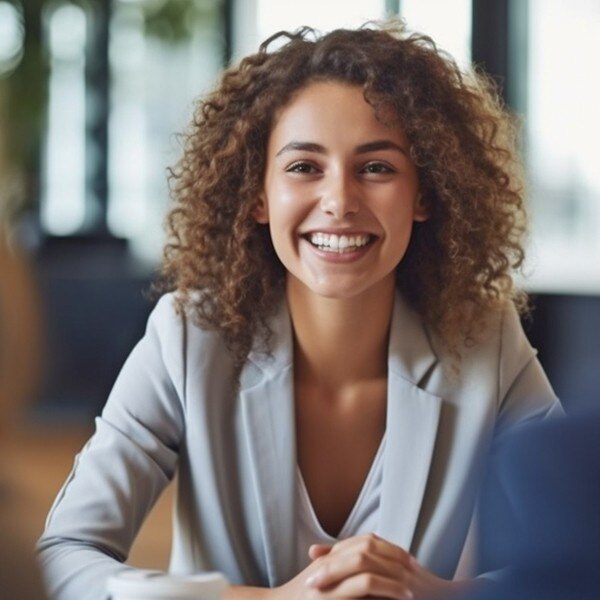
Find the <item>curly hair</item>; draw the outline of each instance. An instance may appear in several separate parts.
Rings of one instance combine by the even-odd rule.
[[[415,223],[409,247],[397,270],[397,285],[428,326],[452,352],[476,336],[490,317],[512,302],[521,310],[526,306],[526,296],[515,287],[510,272],[523,264],[524,252],[520,241],[525,230],[525,211],[515,123],[502,106],[492,80],[478,72],[465,74],[426,36],[408,32],[401,20],[376,24],[370,23],[357,30],[336,30],[321,36],[306,26],[293,33],[279,32],[264,42],[259,51],[225,71],[215,91],[199,103],[191,127],[185,137],[183,159],[170,171],[174,204],[167,218],[169,240],[165,248],[163,265],[164,287],[177,290],[179,310],[192,308],[194,319],[204,327],[219,330],[241,365],[257,336],[268,345],[268,319],[280,301],[286,272],[275,253],[266,225],[258,225],[253,217],[263,185],[268,137],[279,112],[299,90],[314,81],[332,80],[359,86],[380,119],[391,105],[410,142],[411,156],[417,166],[420,189],[431,216],[425,223]],[[286,43],[272,52],[272,42]]]

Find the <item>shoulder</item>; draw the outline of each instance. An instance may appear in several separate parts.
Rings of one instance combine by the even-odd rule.
[[[524,378],[528,371],[536,371],[539,377],[545,380],[545,376],[537,358],[537,349],[533,348],[529,341],[523,328],[519,314],[511,302],[503,311],[499,317],[497,348],[497,357],[499,384],[501,394],[507,394],[517,378]]]
[[[465,366],[487,362],[500,372],[513,372],[518,371],[535,358],[537,352],[531,345],[526,335],[522,325],[519,313],[512,302],[507,302],[502,308],[489,315],[484,327],[479,331],[475,333],[475,339],[464,343],[459,352],[461,356],[461,364]]]
[[[516,396],[544,397],[549,400],[555,398],[537,357],[537,351],[531,345],[524,331],[518,311],[512,303],[507,303],[488,316],[485,326],[480,328],[473,340],[464,343],[458,348],[457,357],[440,351],[441,364],[446,366],[448,384],[463,388],[475,389],[480,397],[485,389],[490,399],[494,399],[497,406],[501,406],[506,398]]]
[[[521,368],[536,356],[536,352],[531,346],[523,329],[519,315],[513,303],[508,304],[490,313],[486,318],[482,325],[476,327],[470,336],[461,338],[451,345],[445,343],[435,331],[425,326],[428,341],[440,367],[445,371],[450,380],[476,378],[496,378],[501,371],[513,371]]]
[[[516,308],[512,302],[507,302],[503,307],[489,316],[486,325],[479,333],[475,341],[466,345],[462,354],[461,368],[476,377],[478,373],[486,373],[487,379],[495,382],[499,399],[503,398],[509,391],[517,379],[530,370],[538,371],[539,378],[544,374],[537,359],[537,350],[532,347],[523,328],[520,316]]]
[[[181,336],[185,327],[185,319],[178,308],[175,293],[167,293],[160,298],[153,309],[148,320],[147,333],[152,333],[156,334],[160,341],[166,341],[172,337],[177,335]]]
[[[518,361],[526,361],[535,356],[536,352],[531,346],[523,328],[520,316],[512,302],[510,301],[499,316],[499,341],[500,345],[499,352],[503,355],[505,359],[511,357]]]
[[[185,364],[192,362],[197,367],[216,361],[233,361],[233,357],[227,347],[222,335],[219,331],[209,329],[200,325],[195,317],[192,303],[184,304],[178,298],[176,293],[171,292],[164,295],[159,299],[149,318],[147,327],[146,336],[159,346],[165,362],[171,363],[175,361]]]
[[[521,367],[535,356],[535,351],[530,345],[522,328],[518,312],[512,302],[506,304],[489,313],[483,324],[476,329],[470,339],[457,339],[455,344],[445,343],[441,336],[423,320],[422,316],[406,302],[402,295],[398,294],[392,321],[390,344],[390,356],[399,358],[399,370],[408,374],[408,378],[416,382],[420,380],[420,376],[429,372],[428,367],[435,363],[439,371],[446,376],[449,385],[464,380],[496,380],[501,369],[515,370]]]

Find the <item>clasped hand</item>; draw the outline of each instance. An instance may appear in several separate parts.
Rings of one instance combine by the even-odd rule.
[[[282,599],[291,600],[315,600],[355,598],[381,598],[399,600],[413,599],[417,600],[442,596],[453,588],[451,583],[434,575],[419,565],[417,561],[405,550],[373,534],[350,537],[333,545],[314,545],[310,547],[309,556],[313,562],[294,578],[284,585],[274,590],[274,600]]]

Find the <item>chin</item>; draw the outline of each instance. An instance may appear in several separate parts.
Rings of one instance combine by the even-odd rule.
[[[383,293],[385,288],[381,288],[382,280],[375,280],[371,277],[362,277],[357,274],[350,275],[348,274],[344,275],[338,274],[336,276],[321,274],[303,274],[303,278],[289,274],[292,276],[288,278],[288,291],[301,296],[310,296],[333,300],[349,300],[362,296],[370,291],[373,292],[378,289]]]
[[[311,293],[317,296],[329,299],[347,300],[359,296],[368,289],[362,286],[330,282],[320,284],[307,286]]]

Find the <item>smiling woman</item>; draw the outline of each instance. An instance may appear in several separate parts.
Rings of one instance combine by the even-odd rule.
[[[178,500],[171,567],[175,573],[222,570],[233,584],[226,599],[425,598],[480,584],[485,580],[453,581],[470,524],[486,455],[494,435],[521,421],[542,418],[561,409],[517,319],[525,297],[513,286],[512,271],[522,262],[523,202],[511,125],[487,80],[463,73],[424,36],[410,35],[400,23],[316,35],[310,29],[278,34],[224,75],[216,90],[199,104],[181,160],[172,173],[174,204],[169,217],[163,274],[167,291],[150,318],[147,332],[124,366],[89,443],[54,505],[39,547],[53,598],[101,598],[104,579],[121,571],[137,529],[165,486],[178,472]],[[287,43],[272,52],[271,41]]]
[[[165,274],[185,296],[187,290],[212,290],[195,303],[200,318],[220,328],[242,363],[257,334],[267,332],[266,318],[276,307],[286,273],[264,233],[248,219],[261,195],[266,164],[267,136],[279,112],[301,88],[312,81],[331,80],[362,87],[365,101],[370,105],[381,128],[395,122],[405,139],[405,146],[418,172],[420,197],[431,217],[426,225],[415,227],[405,258],[397,270],[398,282],[410,281],[403,291],[406,297],[425,318],[451,352],[475,331],[481,331],[492,314],[501,312],[509,298],[521,309],[525,298],[514,286],[509,272],[524,259],[520,239],[525,227],[520,172],[512,124],[498,103],[491,83],[480,77],[460,73],[456,66],[436,51],[428,38],[416,36],[394,40],[393,31],[382,33],[364,29],[357,33],[334,32],[315,43],[308,41],[308,30],[293,37],[289,44],[276,52],[263,52],[243,60],[239,68],[226,73],[220,87],[209,97],[198,112],[197,129],[190,132],[187,151],[174,176],[174,191],[180,202],[170,214],[172,242],[166,249]],[[208,236],[196,225],[199,211],[214,233]],[[209,259],[214,256],[229,257],[220,265]],[[230,244],[231,227],[236,228],[236,243]],[[348,130],[356,115],[346,115]],[[197,203],[189,205],[189,197],[196,197]],[[223,224],[221,235],[214,225]]]

